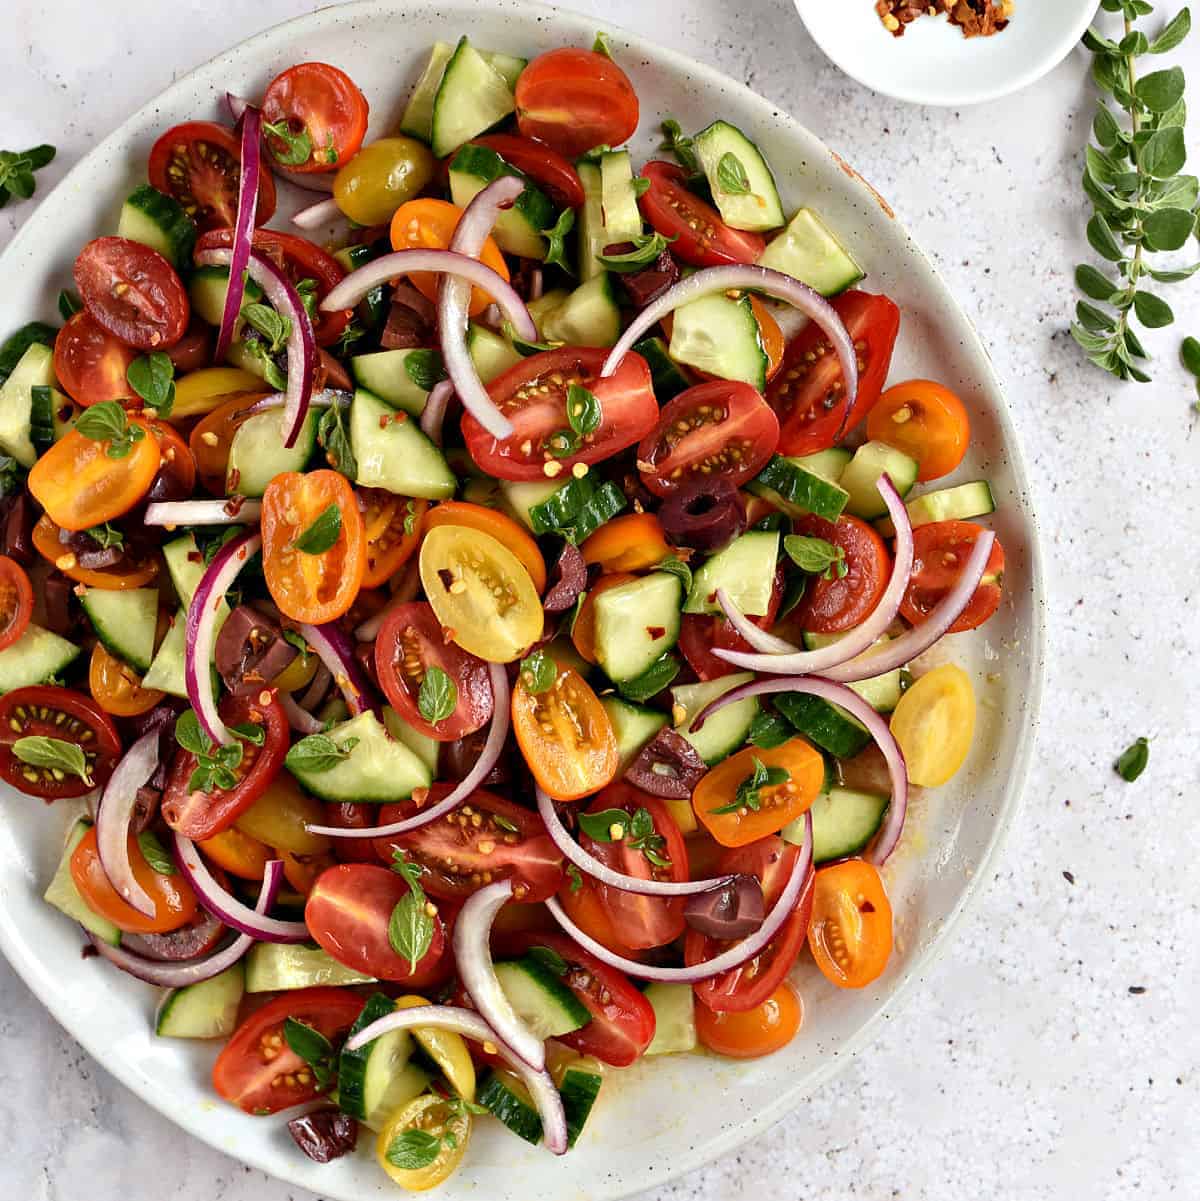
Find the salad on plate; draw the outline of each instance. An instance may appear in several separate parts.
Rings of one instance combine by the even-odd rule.
[[[668,117],[659,158],[640,164],[626,146],[640,123],[636,92],[604,41],[521,59],[470,44],[434,45],[396,132],[367,143],[368,100],[337,66],[304,61],[281,73],[258,100],[229,96],[227,120],[193,120],[162,132],[114,230],[79,249],[58,326],[33,320],[1,346],[0,776],[17,790],[78,812],[45,899],[87,932],[87,973],[116,968],[162,989],[152,1037],[215,1040],[214,1092],[252,1116],[286,1114],[298,1148],[321,1163],[351,1151],[365,1127],[382,1170],[402,1188],[425,1190],[455,1171],[477,1122],[497,1119],[517,1137],[563,1155],[638,1060],[697,1051],[746,1059],[778,1050],[801,1032],[803,1009],[791,969],[807,958],[838,988],[867,988],[889,965],[894,921],[882,868],[903,837],[910,788],[944,784],[966,761],[975,725],[974,687],[946,642],[931,669],[919,658],[945,636],[978,628],[1000,605],[1004,565],[987,481],[937,485],[961,464],[971,436],[966,407],[933,380],[887,381],[903,316],[813,208],[786,209],[755,142],[719,116],[692,137]],[[311,192],[287,228],[272,228],[279,178]]]

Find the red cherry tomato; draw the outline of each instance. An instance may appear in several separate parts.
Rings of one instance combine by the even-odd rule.
[[[327,802],[324,806],[324,824],[347,829],[365,829],[379,824],[380,812],[378,805],[371,803],[341,802]],[[358,862],[377,864],[379,860],[372,840],[355,838],[334,838],[333,843],[334,855],[343,863]]]
[[[789,982],[784,981],[763,1002],[751,1009],[739,1012],[714,1012],[703,1005],[697,1006],[695,1012],[696,1032],[701,1043],[716,1053],[734,1058],[757,1058],[770,1054],[788,1044],[798,1031],[802,1023],[803,1008],[799,996]]]
[[[834,446],[845,415],[844,383],[839,362],[830,342],[815,323],[810,323],[788,344],[781,367],[767,387],[766,400],[781,420],[779,454],[803,456]],[[879,399],[889,368],[900,323],[900,310],[888,297],[850,290],[833,299],[832,305],[842,320],[858,355],[859,380],[854,406],[845,425],[846,432],[856,427],[867,415]]]
[[[262,104],[265,125],[285,126],[296,139],[307,133],[309,152],[300,162],[295,140],[290,142],[267,130],[263,139],[274,161],[287,170],[304,173],[333,172],[352,158],[360,148],[367,128],[369,112],[367,100],[350,78],[340,69],[321,62],[305,62],[293,66],[275,78],[268,87]]]
[[[874,609],[887,585],[892,569],[891,558],[881,538],[871,526],[855,517],[843,515],[835,524],[810,513],[792,522],[795,533],[825,540],[844,552],[845,575],[839,578],[835,569],[831,579],[810,575],[804,597],[789,618],[803,630],[824,633],[844,632],[860,624]]]
[[[913,625],[920,624],[951,589],[958,578],[983,528],[975,523],[963,521],[944,521],[916,527],[914,531],[914,562],[909,584],[901,605],[902,615]],[[998,539],[993,544],[981,582],[966,607],[949,629],[951,634],[976,628],[995,614],[1000,602],[1005,564],[1004,549]]]
[[[128,367],[138,355],[136,351],[109,332],[85,309],[72,316],[56,337],[54,353],[55,375],[64,390],[78,403],[85,406],[109,400],[126,401],[134,398],[135,394],[127,379]]]
[[[558,208],[580,208],[584,202],[583,188],[577,170],[568,160],[547,145],[512,134],[496,133],[473,138],[472,143],[490,148],[511,165],[532,178]]]
[[[721,615],[683,614],[678,648],[701,681],[713,680],[737,671],[735,667],[712,653],[717,649],[752,652],[753,648],[737,632],[725,617]],[[769,630],[774,626],[783,597],[785,584],[783,570],[778,568],[767,614],[749,618],[760,628]]]
[[[212,364],[213,337],[211,328],[201,319],[193,315],[182,338],[166,350],[178,377]]]
[[[637,128],[639,113],[638,99],[626,74],[610,58],[597,52],[576,48],[559,48],[540,55],[525,68],[516,82],[515,95],[517,123],[523,136],[546,143],[560,154],[572,159],[601,144],[617,146],[627,141]]]
[[[6,649],[17,641],[29,626],[33,609],[33,590],[28,574],[15,560],[7,556],[0,556],[0,650]]]
[[[240,139],[225,127],[214,122],[194,121],[174,126],[161,135],[152,149],[149,161],[149,179],[153,187],[177,200],[201,230],[234,225],[237,213],[240,167]],[[256,223],[262,225],[270,220],[276,208],[276,195],[273,177],[268,169],[260,173]]]
[[[638,200],[642,214],[655,230],[673,241],[671,247],[672,254],[686,262],[697,267],[756,262],[765,249],[765,241],[758,234],[734,229],[723,221],[715,209],[685,186],[687,174],[678,164],[653,160],[643,168],[641,175],[650,181],[650,187]]]
[[[575,463],[595,464],[640,441],[653,428],[659,414],[648,365],[640,355],[629,352],[614,375],[603,379],[598,375],[608,353],[605,349],[564,347],[531,355],[489,384],[489,396],[514,424],[514,434],[498,441],[470,414],[463,415],[462,430],[468,451],[481,470],[497,478],[511,480],[546,480],[545,468],[554,438],[570,428],[565,408],[569,384],[579,383],[596,395],[601,407],[601,423],[575,453],[554,459],[562,466],[562,479],[567,479]]]

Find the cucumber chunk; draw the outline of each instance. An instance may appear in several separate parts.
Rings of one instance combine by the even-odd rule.
[[[158,614],[158,589],[144,588],[121,591],[90,588],[82,594],[81,603],[99,639],[112,654],[124,660],[141,675],[147,671],[154,656],[154,645]]]
[[[553,227],[556,219],[555,207],[545,193],[493,150],[484,146],[466,145],[459,150],[449,166],[449,179],[452,201],[461,208],[465,208],[477,194],[492,182],[505,176],[513,176],[525,181],[525,188],[510,207],[499,214],[492,230],[492,235],[500,249],[508,254],[543,261],[548,249],[548,242],[542,231]]]
[[[557,481],[499,481],[500,493],[522,522],[534,533],[543,533],[557,525],[563,524],[583,503],[591,493],[585,481],[570,479],[565,483]],[[534,517],[534,508],[548,515],[552,509],[555,517],[562,517],[565,521],[559,522]],[[563,495],[546,507],[561,491]]]
[[[578,227],[579,276],[585,282],[608,269],[599,257],[610,242],[605,228],[603,204],[603,179],[600,164],[581,160],[576,165],[584,193],[584,206],[579,210]]]
[[[709,718],[700,730],[693,729],[692,724],[701,711],[714,700],[731,690],[753,680],[753,673],[735,673],[707,682],[676,686],[670,691],[676,712],[675,728],[694,748],[707,765],[712,766],[743,745],[760,707],[757,697],[750,697],[734,703]]]
[[[677,576],[663,572],[654,572],[599,594],[595,599],[595,643],[597,662],[614,683],[631,680],[645,671],[675,645],[679,635],[681,620],[682,585]]]
[[[601,204],[606,245],[633,240],[643,232],[643,221],[637,202],[637,194],[634,188],[631,156],[627,150],[605,152],[600,156]]]
[[[37,387],[56,388],[52,348],[39,342],[32,342],[25,349],[0,389],[0,451],[12,458],[23,467],[32,467],[38,456],[32,440],[32,388]]]
[[[463,36],[447,62],[433,101],[430,133],[431,147],[435,157],[444,158],[473,137],[491,128],[514,111],[513,91],[505,79]]]
[[[878,489],[878,481],[886,473],[901,497],[907,496],[917,479],[919,467],[916,460],[896,449],[878,441],[868,441],[858,448],[837,482],[848,494],[846,509],[849,513],[865,520],[872,520],[887,515],[887,507]]]
[[[913,527],[949,520],[966,520],[991,514],[995,511],[994,497],[987,481],[979,480],[926,493],[908,502],[905,506]],[[895,537],[895,528],[889,517],[876,523],[877,530],[885,537]]]
[[[260,498],[272,480],[279,474],[303,471],[315,450],[318,415],[316,410],[310,409],[307,414],[292,448],[284,447],[282,432],[282,410],[270,410],[251,416],[238,427],[231,441],[226,474],[226,493]]]
[[[866,847],[880,828],[890,802],[889,797],[834,786],[817,797],[811,809],[813,824],[813,861],[818,864],[857,855]],[[801,818],[784,827],[780,834],[783,840],[802,846],[805,838],[805,820]]]
[[[609,347],[615,344],[621,333],[621,314],[616,300],[610,275],[606,272],[594,276],[572,292],[559,304],[543,316],[540,326],[545,340],[578,346]]]
[[[92,827],[92,820],[79,817],[68,830],[61,858],[54,875],[43,896],[44,900],[81,925],[98,938],[112,946],[118,946],[121,941],[121,931],[115,924],[93,911],[84,901],[75,884],[70,869],[70,862],[73,852]]]
[[[819,697],[804,693],[779,693],[774,698],[775,708],[793,727],[797,732],[822,749],[839,758],[849,758],[861,751],[871,740],[870,734],[857,720],[844,710]]]
[[[815,469],[809,461],[803,458],[774,455],[755,478],[746,484],[747,490],[769,501],[789,516],[796,517],[811,513],[835,522],[849,502],[849,492],[838,483]]]
[[[476,1099],[478,1103],[488,1110],[513,1133],[523,1140],[535,1145],[541,1141],[543,1129],[540,1115],[518,1077],[502,1069],[491,1072],[482,1082]]]
[[[40,683],[61,672],[79,655],[80,648],[73,643],[41,627],[30,624],[15,643],[0,651],[0,695],[18,688]]]
[[[196,236],[196,226],[178,202],[173,198],[148,185],[142,185],[129,195],[122,208],[118,223],[117,235],[143,244],[158,252],[178,270],[190,267]]]
[[[865,273],[844,248],[816,213],[809,208],[800,208],[783,231],[770,242],[758,260],[759,265],[778,270],[802,281],[824,296],[833,296],[847,289],[864,278]]]
[[[245,974],[243,964],[239,962],[215,976],[192,985],[170,990],[163,996],[156,1013],[155,1033],[162,1037],[201,1039],[227,1038],[236,1029],[239,1007],[245,991]]]
[[[773,591],[779,544],[779,531],[761,531],[751,530],[743,534],[710,558],[696,571],[684,608],[686,613],[722,613],[716,598],[717,590],[723,588],[741,611],[750,616],[765,616],[768,612]]]
[[[412,750],[427,767],[432,774],[436,777],[440,743],[418,731],[401,717],[391,706],[385,706],[383,710],[384,725],[389,734]]]
[[[356,383],[394,408],[400,409],[418,418],[424,409],[429,390],[423,385],[446,377],[438,351],[423,349],[395,349],[354,356],[350,360],[350,371]]]
[[[696,1048],[697,1040],[694,1016],[694,993],[691,985],[653,982],[646,988],[644,995],[654,1009],[656,1020],[655,1035],[645,1052],[646,1056],[691,1052]]]
[[[20,360],[31,345],[42,345],[52,350],[57,336],[58,331],[55,327],[39,321],[33,321],[22,326],[0,344],[0,384],[4,383],[16,368]]]
[[[896,668],[881,675],[853,682],[847,685],[880,712],[892,712],[899,702],[902,693],[901,668]],[[802,637],[806,649],[815,650],[836,642],[845,637],[846,633],[828,634],[805,632]],[[876,641],[874,645],[857,658],[865,659],[885,646],[891,639],[885,636]]]
[[[403,496],[438,500],[452,498],[457,488],[457,481],[441,451],[420,429],[416,421],[403,417],[372,393],[360,388],[355,393],[350,412],[349,427],[351,444],[358,466],[357,482],[363,486],[380,487]]]
[[[482,326],[470,323],[466,339],[469,353],[482,382],[486,385],[523,360],[523,356],[516,350],[508,339]]]
[[[505,994],[517,1015],[539,1040],[554,1037],[577,1030],[591,1020],[590,1012],[550,968],[531,956],[497,963],[494,970]]]
[[[429,59],[419,78],[401,119],[400,128],[402,132],[426,142],[430,141],[434,103],[448,62],[455,50],[449,43],[438,41],[433,45]],[[515,88],[516,82],[529,60],[487,50],[479,50],[480,55],[505,81],[510,89]]]
[[[634,344],[633,350],[642,355],[650,368],[654,393],[661,406],[692,385],[669,355],[666,342],[659,336],[649,336]]]
[[[761,333],[748,296],[744,295],[734,301],[723,292],[704,296],[675,310],[669,350],[672,359],[706,373],[726,379],[744,381],[762,392],[765,388],[768,358],[762,344]]]
[[[341,1109],[374,1130],[380,1129],[388,1117],[424,1091],[430,1080],[429,1074],[410,1060],[413,1047],[413,1036],[410,1030],[395,1030],[354,1051],[344,1049],[340,1052],[338,1067],[338,1104]],[[350,1036],[357,1033],[394,1010],[395,1002],[381,992],[370,996],[350,1031]]]
[[[181,609],[177,613],[142,680],[142,687],[149,689],[156,689],[178,697],[187,698],[185,673],[186,635],[186,609]]]
[[[245,989],[249,993],[291,990],[319,986],[337,986],[374,982],[374,978],[344,966],[319,947],[300,944],[286,944],[258,942],[252,946],[245,959]]]
[[[664,713],[626,700],[611,694],[602,698],[601,702],[608,716],[616,738],[619,760],[617,775],[622,775],[640,751],[668,722]]]
[[[583,1130],[603,1084],[603,1079],[599,1072],[587,1070],[585,1066],[596,1061],[584,1059],[566,1068],[558,1085],[568,1131],[568,1147],[574,1147]]]
[[[222,320],[229,279],[229,267],[212,265],[195,268],[188,285],[189,296],[193,312],[211,325],[219,327]],[[240,309],[244,309],[248,304],[261,302],[263,294],[259,285],[247,277],[244,283],[243,297]]]
[[[694,136],[694,147],[722,220],[735,229],[761,232],[782,226],[785,219],[777,188],[771,172],[758,147],[738,128],[719,119]]]

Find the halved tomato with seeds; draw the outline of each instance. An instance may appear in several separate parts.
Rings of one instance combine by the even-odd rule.
[[[412,555],[419,545],[423,518],[429,505],[426,500],[408,499],[381,488],[356,487],[356,492],[362,512],[366,541],[366,559],[362,588],[374,588],[386,583]]]
[[[47,514],[43,514],[32,531],[35,549],[69,578],[89,587],[116,591],[137,588],[149,583],[159,574],[160,560],[157,554],[149,550],[144,542],[133,545],[126,543],[120,560],[110,567],[93,569],[80,567],[75,554],[63,542],[60,529]]]

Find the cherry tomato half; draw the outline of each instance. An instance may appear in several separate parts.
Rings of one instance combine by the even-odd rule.
[[[632,573],[653,567],[672,553],[658,518],[649,512],[622,515],[607,522],[581,544],[580,548],[587,566],[598,565],[604,573]]]
[[[362,588],[375,588],[386,583],[419,547],[422,520],[428,508],[427,500],[407,499],[382,488],[357,487],[356,492],[362,509],[366,541],[366,562],[362,583]]]
[[[746,652],[753,650],[723,615],[683,614],[681,625],[679,648],[692,669],[702,681],[713,680],[732,673],[738,669],[713,653],[715,649],[736,650]],[[766,614],[749,618],[753,623],[763,629],[770,630],[775,624],[784,594],[785,580],[782,569],[777,569],[773,588]]]
[[[95,239],[86,245],[75,260],[74,279],[86,309],[103,328],[130,346],[147,351],[173,346],[184,336],[190,316],[190,300],[178,274],[164,256],[142,243],[121,237],[109,236]]]
[[[954,586],[979,536],[984,532],[983,527],[968,521],[942,521],[914,528],[914,562],[909,584],[901,604],[901,611],[905,619],[914,625],[920,624]],[[1001,600],[1005,561],[1004,549],[997,538],[993,544],[981,582],[966,607],[949,629],[950,634],[977,628],[995,613]]]
[[[868,415],[867,432],[870,439],[884,442],[915,459],[919,466],[918,481],[926,482],[948,474],[957,467],[965,455],[970,435],[969,417],[960,398],[944,386],[928,380],[910,380],[887,389]]]
[[[544,143],[512,134],[496,133],[472,138],[472,144],[490,148],[512,166],[532,178],[549,197],[557,208],[580,208],[584,202],[584,193],[578,173],[570,161]]]
[[[877,869],[865,860],[851,859],[816,871],[812,918],[807,937],[813,957],[823,974],[833,983],[843,988],[861,988],[877,979],[886,967],[893,944],[892,910]]]
[[[135,395],[127,379],[128,367],[137,356],[137,352],[99,324],[87,310],[83,309],[70,318],[56,337],[54,353],[55,375],[64,390],[78,403],[85,406],[109,400],[124,401],[133,399]]]
[[[368,103],[353,81],[340,69],[321,62],[304,62],[291,67],[275,78],[268,87],[263,100],[263,116],[265,125],[284,126],[292,136],[288,141],[270,131],[265,132],[265,143],[274,161],[288,170],[303,173],[332,172],[350,159],[360,148],[368,123]],[[306,134],[308,155],[300,158]]]
[[[578,884],[570,877],[559,891],[558,899],[568,917],[587,934],[616,954],[629,959],[637,960],[642,952],[623,942],[613,924],[596,888],[591,886],[589,881],[580,877]]]
[[[148,712],[164,699],[166,694],[160,690],[143,688],[141,679],[129,665],[107,651],[102,643],[96,642],[89,664],[89,690],[97,704],[106,712],[115,716],[129,717]]]
[[[843,550],[846,575],[839,577],[835,569],[830,580],[820,576],[810,576],[805,595],[790,618],[803,630],[824,633],[843,632],[860,624],[874,609],[887,585],[892,569],[891,558],[881,538],[871,526],[854,516],[842,515],[835,524],[809,513],[793,522],[794,533],[822,539]]]
[[[29,626],[33,609],[33,590],[28,574],[15,560],[7,556],[0,556],[0,651],[16,642]]]
[[[791,984],[785,980],[763,1002],[749,1010],[737,1012],[714,1012],[704,1005],[697,1006],[695,1012],[696,1032],[700,1042],[710,1050],[727,1057],[745,1059],[765,1056],[786,1046],[800,1029],[803,1011],[800,999]]]
[[[425,531],[444,525],[464,526],[488,534],[510,550],[527,570],[535,588],[540,595],[545,589],[547,580],[545,562],[537,543],[521,525],[503,513],[480,505],[457,501],[445,501],[426,512],[423,525]]]
[[[34,528],[33,535],[34,546],[42,556],[70,578],[89,587],[117,591],[141,587],[155,578],[159,570],[160,560],[157,555],[145,550],[144,544],[132,549],[127,542],[121,558],[116,564],[106,568],[90,569],[78,566],[75,554],[66,550],[60,536],[60,529],[47,514],[43,514]]]

